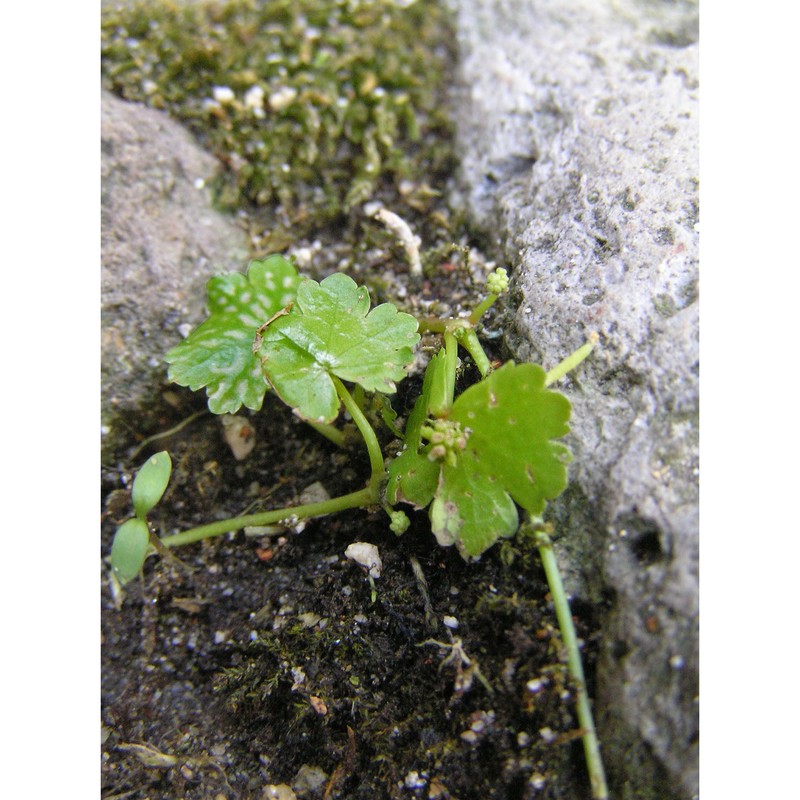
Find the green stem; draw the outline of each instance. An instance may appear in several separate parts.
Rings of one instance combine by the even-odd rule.
[[[339,396],[365,441],[371,465],[370,487],[374,488],[376,492],[385,476],[384,459],[376,434],[357,403],[339,378],[333,375],[331,376]]]
[[[459,340],[461,344],[472,357],[482,376],[484,379],[491,371],[491,364],[480,342],[474,329],[470,328],[465,328],[460,331],[461,334]]]
[[[134,461],[141,451],[149,444],[160,439],[168,437],[177,433],[196,419],[201,416],[208,414],[208,410],[202,410],[192,414],[171,428],[148,437],[141,441],[137,447],[128,455],[128,462]]]
[[[306,423],[312,428],[338,446],[343,448],[345,445],[345,435],[341,430],[330,424],[316,422],[312,420],[306,420]]]
[[[289,520],[297,520],[326,515],[347,509],[367,506],[380,502],[379,486],[371,482],[367,487],[358,491],[320,502],[272,510],[228,519],[187,530],[180,533],[165,537],[161,540],[162,546],[170,548],[192,543],[239,530],[244,527],[269,525]]]
[[[567,652],[567,658],[569,671],[578,688],[576,708],[579,724],[583,732],[582,736],[585,756],[591,784],[592,797],[596,800],[607,800],[608,794],[604,770],[590,704],[575,630],[569,605],[550,538],[546,532],[540,530],[535,532],[534,539],[539,551],[553,600],[563,642]]]
[[[453,319],[445,318],[426,317],[418,319],[419,326],[418,329],[420,333],[424,333],[428,332],[433,333],[442,333],[451,328],[454,321]]]
[[[490,294],[472,311],[468,318],[469,322],[473,325],[477,323],[486,311],[495,303],[499,296],[495,294]]]
[[[444,366],[444,395],[438,409],[431,408],[431,412],[436,416],[443,416],[447,414],[452,406],[454,401],[455,386],[458,358],[458,342],[456,336],[452,331],[446,330],[444,333],[445,359]]]
[[[545,381],[545,386],[549,386],[553,383],[561,378],[587,358],[597,343],[599,338],[597,333],[590,334],[586,343],[564,359],[555,367],[547,373]]]

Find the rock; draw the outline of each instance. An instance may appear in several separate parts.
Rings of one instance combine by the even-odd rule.
[[[573,403],[571,490],[552,510],[571,536],[560,543],[569,592],[604,611],[601,651],[597,671],[597,721],[614,797],[692,798],[698,793],[698,123],[697,4],[630,0],[601,4],[583,0],[464,0],[457,9],[463,101],[458,104],[457,135],[462,162],[462,193],[477,224],[492,234],[513,274],[506,342],[513,358],[553,366],[597,330],[601,345],[563,388]]]
[[[307,798],[320,797],[323,795],[328,776],[320,767],[306,764],[303,764],[299,769],[292,783],[292,788],[299,798]]]
[[[233,219],[213,210],[207,185],[217,169],[217,161],[197,145],[188,132],[161,112],[122,101],[107,93],[102,94],[102,188],[101,211],[102,263],[101,286],[102,312],[102,400],[103,450],[106,455],[129,443],[130,431],[123,421],[127,414],[140,414],[165,380],[164,353],[203,318],[206,281],[215,273],[245,268],[248,253],[246,236]]]

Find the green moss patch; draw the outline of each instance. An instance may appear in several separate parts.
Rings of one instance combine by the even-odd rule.
[[[102,75],[105,88],[126,99],[165,110],[188,126],[225,166],[217,200],[225,206],[282,204],[292,214],[331,219],[370,199],[382,181],[393,183],[438,173],[450,157],[444,86],[454,37],[444,8],[438,3],[345,2],[341,0],[236,0],[223,4],[184,4],[143,2],[104,11],[102,22]]]

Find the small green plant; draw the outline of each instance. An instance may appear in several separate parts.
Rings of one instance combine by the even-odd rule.
[[[151,540],[155,538],[151,535],[146,518],[148,513],[155,507],[162,497],[167,487],[172,469],[170,455],[163,451],[148,459],[138,472],[134,480],[131,495],[135,517],[122,524],[116,533],[112,547],[111,558],[112,569],[117,580],[123,584],[131,580],[139,574],[145,559],[153,546]]]
[[[487,278],[487,296],[464,318],[419,320],[386,302],[371,309],[368,291],[342,272],[318,282],[298,276],[293,264],[277,254],[250,264],[246,274],[216,276],[208,284],[209,318],[166,355],[170,378],[178,384],[206,390],[212,413],[232,413],[244,406],[258,411],[270,389],[302,419],[339,445],[346,441],[336,421],[345,408],[366,447],[371,469],[367,486],[328,500],[218,521],[159,539],[147,529],[146,516],[163,494],[169,477],[169,457],[163,452],[150,459],[137,474],[132,492],[136,517],[118,528],[112,551],[112,568],[121,584],[139,574],[147,554],[253,526],[320,516],[351,508],[382,506],[389,516],[390,529],[401,536],[410,523],[400,504],[427,510],[433,534],[442,546],[455,546],[464,558],[477,558],[501,538],[512,537],[520,528],[520,508],[528,514],[523,530],[536,534],[568,653],[568,664],[581,694],[577,705],[595,798],[607,797],[574,631],[547,533],[540,520],[548,501],[565,491],[571,452],[561,440],[569,431],[570,402],[550,386],[589,355],[596,336],[550,371],[537,365],[509,362],[494,370],[475,332],[479,320],[509,284],[504,270],[498,269]],[[442,346],[427,364],[421,392],[401,432],[388,400],[412,363],[421,332],[441,333]],[[403,450],[387,464],[369,413],[375,399],[390,432],[402,439]],[[472,356],[482,378],[456,397],[455,391],[460,349]]]

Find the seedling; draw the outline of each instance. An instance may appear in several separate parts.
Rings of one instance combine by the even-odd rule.
[[[146,516],[163,494],[170,473],[166,452],[147,461],[134,482],[133,497],[136,516],[118,530],[112,550],[113,571],[121,584],[137,576],[151,549],[171,548],[252,526],[262,526],[320,516],[351,508],[383,506],[389,516],[391,530],[401,536],[410,522],[400,503],[428,511],[432,532],[442,546],[455,546],[465,559],[477,558],[501,538],[513,537],[520,527],[519,508],[538,521],[548,502],[566,489],[570,450],[561,440],[568,432],[571,407],[567,397],[549,387],[588,356],[596,341],[596,336],[549,372],[539,365],[507,363],[494,370],[475,332],[479,320],[509,284],[502,268],[488,277],[486,296],[465,319],[417,319],[386,302],[371,309],[368,290],[340,272],[319,282],[298,276],[293,264],[279,255],[251,262],[246,273],[217,276],[208,283],[209,318],[166,355],[172,381],[207,392],[209,409],[216,414],[234,413],[241,407],[259,410],[268,391],[273,391],[296,415],[339,445],[345,440],[335,424],[344,406],[366,446],[371,469],[366,487],[323,501],[223,520],[158,539],[147,529]],[[578,707],[595,799],[607,797],[574,631],[550,544],[537,538],[561,627],[571,673],[582,692]],[[398,431],[389,400],[411,365],[421,330],[442,334],[443,346],[429,361],[419,395],[402,431]],[[403,440],[403,450],[387,465],[366,408],[374,399],[389,430]],[[471,356],[483,378],[456,397],[455,390],[460,348]]]
[[[152,548],[158,547],[148,528],[146,516],[160,500],[166,490],[172,470],[171,460],[167,452],[163,451],[148,459],[138,472],[134,480],[131,494],[135,517],[122,524],[116,533],[111,551],[111,563],[114,576],[122,585],[138,575],[147,556]]]

